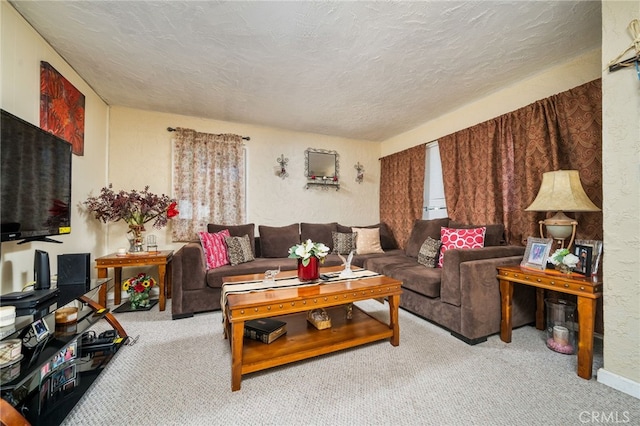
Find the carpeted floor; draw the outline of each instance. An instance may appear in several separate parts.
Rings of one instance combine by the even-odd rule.
[[[576,356],[561,355],[546,348],[543,333],[530,326],[514,330],[512,344],[504,344],[497,335],[476,346],[468,346],[440,328],[405,311],[400,310],[401,344],[395,348],[387,342],[380,342],[245,376],[239,392],[230,391],[230,352],[228,342],[223,338],[220,312],[202,314],[172,322],[170,301],[167,310],[116,314],[131,337],[140,336],[136,344],[122,349],[65,421],[67,425],[361,425],[367,424],[422,425],[579,425],[606,420],[640,425],[640,401],[597,382],[594,374],[602,364],[602,347],[597,340],[593,379],[586,381],[576,375]],[[387,317],[387,307],[373,300],[358,304],[382,317]]]

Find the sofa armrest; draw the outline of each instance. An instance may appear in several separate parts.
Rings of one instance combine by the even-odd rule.
[[[474,281],[474,277],[462,277],[461,272],[461,264],[465,262],[489,259],[495,259],[516,256],[522,257],[526,248],[519,246],[491,246],[474,249],[454,249],[448,250],[444,253],[440,294],[442,301],[457,306],[461,306],[462,279]],[[493,267],[493,275],[496,275],[495,267]],[[519,261],[513,263],[519,263]]]
[[[460,264],[461,276],[460,280],[461,294],[461,315],[460,324],[461,334],[470,339],[480,339],[492,334],[499,332],[501,319],[501,298],[497,276],[497,270],[499,266],[519,264],[522,259],[522,255],[465,262]],[[515,327],[530,323],[535,320],[535,289],[528,286],[518,286],[514,289],[512,313],[513,326]]]
[[[205,282],[206,268],[204,262],[204,253],[200,242],[189,242],[180,248],[173,256],[171,271],[172,271],[172,315],[176,317],[184,314],[184,302],[183,295],[186,290],[205,287]]]

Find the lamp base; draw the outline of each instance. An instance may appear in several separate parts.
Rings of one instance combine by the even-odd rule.
[[[543,224],[546,228],[548,237],[558,242],[560,248],[565,248],[564,243],[569,237],[569,242],[566,248],[570,248],[573,243],[575,237],[578,221],[567,216],[561,211],[559,211],[552,217],[539,222],[540,228],[540,234],[544,239]]]

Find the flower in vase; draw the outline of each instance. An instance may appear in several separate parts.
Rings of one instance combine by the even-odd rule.
[[[139,307],[145,307],[149,306],[149,291],[157,284],[154,278],[144,273],[141,273],[136,276],[129,278],[122,284],[122,288],[129,294],[129,299],[132,309],[136,309]]]
[[[322,243],[316,243],[311,241],[309,238],[306,242],[292,246],[287,253],[289,253],[288,258],[293,258],[302,259],[302,264],[306,267],[309,263],[311,257],[315,257],[319,259],[320,263],[324,262],[324,259],[327,255],[329,251],[328,247]]]
[[[105,223],[123,220],[131,227],[138,227],[139,231],[144,231],[144,224],[153,220],[153,227],[160,229],[167,225],[169,219],[179,215],[176,201],[164,194],[160,195],[149,192],[149,185],[141,191],[133,190],[129,192],[122,190],[115,192],[110,183],[108,187],[103,187],[98,196],[90,196],[84,203],[88,211],[92,213],[95,218]]]
[[[549,259],[549,262],[556,266],[561,267],[558,269],[568,269],[569,271],[573,270],[576,266],[579,260],[579,258],[573,254],[567,249],[563,248],[564,249],[557,249]]]

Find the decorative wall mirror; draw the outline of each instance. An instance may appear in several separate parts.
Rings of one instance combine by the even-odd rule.
[[[339,189],[339,156],[337,151],[309,148],[305,152],[305,175],[307,179],[307,188],[311,185],[323,185],[325,189],[328,185],[336,187],[336,190]]]

